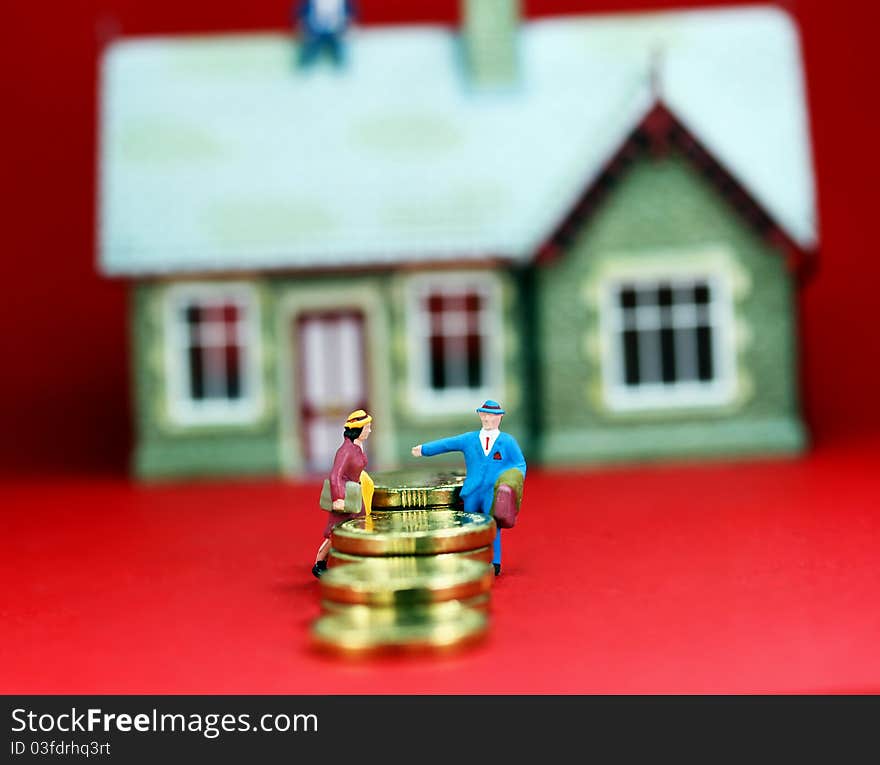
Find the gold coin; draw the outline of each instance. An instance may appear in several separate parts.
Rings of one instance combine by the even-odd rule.
[[[460,491],[465,479],[465,473],[457,471],[440,472],[421,469],[408,469],[381,472],[372,476],[375,485],[372,506],[376,511],[411,509],[421,509],[431,507],[439,507],[452,508],[458,505]]]
[[[321,601],[321,608],[324,613],[335,613],[346,614],[353,619],[363,621],[382,618],[392,620],[402,613],[408,611],[432,614],[438,617],[451,616],[463,608],[468,608],[483,612],[489,612],[491,599],[489,592],[468,598],[405,606],[372,606],[361,604],[342,603],[328,600]]]
[[[484,563],[460,558],[439,559],[433,556],[415,556],[411,557],[376,558],[349,565],[338,566],[327,570],[320,579],[322,598],[330,601],[378,606],[400,606],[468,598],[489,592],[494,580],[494,571]]]
[[[330,614],[319,617],[312,626],[313,641],[321,648],[346,655],[357,656],[379,652],[398,651],[445,651],[468,645],[485,636],[489,627],[486,614],[468,608],[459,608],[448,615],[438,616],[429,612],[414,610],[398,613],[392,617],[385,613],[365,613],[355,618],[345,614]]]
[[[335,527],[331,536],[332,547],[339,552],[370,556],[407,555],[425,555],[472,550],[492,544],[497,528],[492,516],[455,510],[432,510],[428,511],[399,511],[378,513],[368,518],[353,518]]]
[[[481,561],[487,563],[491,563],[493,556],[493,550],[491,546],[485,546],[474,550],[470,550],[448,553],[436,554],[436,558],[458,557]],[[359,562],[381,556],[371,556],[357,555],[341,552],[331,548],[327,561],[328,567],[332,567],[342,565]]]

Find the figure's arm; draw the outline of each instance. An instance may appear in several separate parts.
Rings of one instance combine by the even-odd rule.
[[[515,439],[511,438],[511,453],[514,464],[513,467],[515,467],[521,471],[524,478],[526,473],[526,463],[521,449]]]
[[[429,442],[412,448],[412,452],[413,456],[433,456],[454,451],[464,451],[465,445],[465,440],[468,434],[462,434],[442,439]]]
[[[331,497],[335,509],[340,509],[344,502],[346,491],[346,481],[343,476],[349,474],[348,465],[350,457],[344,444],[337,452],[334,459],[329,478],[331,491]]]

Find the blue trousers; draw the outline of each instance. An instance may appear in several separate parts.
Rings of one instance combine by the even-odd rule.
[[[305,36],[302,41],[299,56],[299,66],[306,66],[316,59],[325,48],[337,66],[343,65],[345,58],[345,53],[342,42],[336,34],[322,32]]]
[[[468,495],[464,500],[464,509],[466,512],[479,513],[486,515],[490,514],[492,504],[494,498],[492,489],[483,495],[475,493]],[[501,529],[499,528],[496,534],[493,545],[493,563],[501,564]]]

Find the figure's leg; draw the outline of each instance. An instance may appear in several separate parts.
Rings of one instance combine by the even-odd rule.
[[[328,556],[330,548],[330,538],[325,538],[319,547],[316,555],[315,562],[325,561]]]
[[[339,35],[333,34],[327,35],[327,43],[333,62],[337,67],[341,67],[344,63],[345,51]]]
[[[331,536],[333,528],[346,517],[336,518],[339,514],[329,513],[328,521],[325,527],[324,534],[324,539],[318,549],[312,571],[313,575],[319,578],[326,570],[328,565],[327,560],[331,547]]]
[[[464,508],[465,512],[478,513],[489,515],[491,511],[492,501],[492,492],[490,491],[483,495],[476,493],[471,494],[464,498]],[[493,542],[493,564],[495,569],[496,575],[500,573],[501,557],[501,531],[499,527]]]
[[[312,568],[312,573],[315,577],[320,578],[327,568],[327,559],[330,549],[330,539],[326,537],[319,547],[316,556],[315,562]]]
[[[298,64],[301,66],[308,66],[316,57],[320,51],[320,38],[311,33],[307,32],[302,37],[300,43]]]
[[[463,508],[465,512],[474,513],[479,513],[483,512],[482,503],[480,497],[476,494],[471,494],[463,499]]]
[[[501,530],[499,526],[493,544],[493,565],[495,569],[496,575],[500,573],[501,559]],[[493,493],[490,489],[482,499],[482,503],[481,512],[485,515],[491,515],[491,511],[493,500]]]

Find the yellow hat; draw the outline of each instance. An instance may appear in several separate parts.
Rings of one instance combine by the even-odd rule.
[[[361,428],[363,427],[372,421],[372,417],[363,410],[359,409],[354,411],[349,415],[345,424],[345,428]]]

